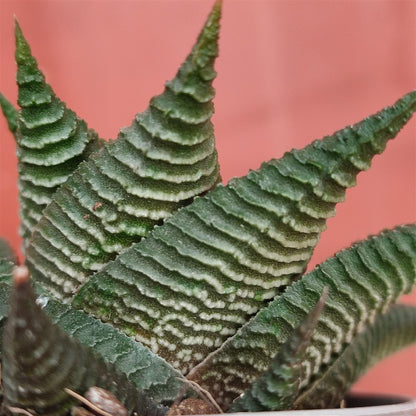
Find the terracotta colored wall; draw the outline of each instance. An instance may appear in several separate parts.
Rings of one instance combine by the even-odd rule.
[[[249,168],[257,168],[261,161],[282,155],[285,150],[302,146],[311,140],[332,132],[394,102],[398,97],[416,87],[416,1],[327,0],[250,1],[225,0],[220,57],[217,65],[218,73],[215,124],[223,178],[245,174]],[[73,0],[0,0],[0,39],[1,43],[0,90],[15,100],[13,45],[13,13],[17,16],[39,62],[58,95],[105,138],[116,137],[119,128],[129,124],[135,113],[144,110],[151,95],[161,92],[164,81],[174,75],[176,68],[188,52],[210,8],[212,1],[198,0],[181,1]],[[348,192],[347,201],[338,207],[338,216],[330,221],[311,263],[316,264],[335,251],[382,228],[416,220],[416,119],[389,145],[385,154],[375,159],[371,171],[360,175],[357,187]],[[17,225],[16,163],[13,140],[7,130],[5,121],[0,119],[0,232],[18,246]],[[416,348],[411,348],[379,365],[358,384],[358,389],[416,395]],[[405,300],[416,304],[416,293]]]

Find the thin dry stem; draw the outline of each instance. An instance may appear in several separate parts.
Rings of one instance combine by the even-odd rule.
[[[215,400],[209,391],[208,391],[203,388],[197,383],[195,381],[179,378],[180,380],[186,384],[189,384],[198,394],[204,401],[213,406],[214,406],[217,411],[222,414],[224,412],[219,405]]]
[[[69,395],[73,397],[82,403],[87,406],[92,410],[100,415],[105,416],[113,416],[113,415],[98,407],[92,403],[87,399],[83,396],[75,392],[68,388],[64,388],[64,391]]]
[[[8,406],[7,408],[11,413],[16,414],[20,414],[28,416],[34,416],[33,414],[28,411],[27,410],[15,407],[12,407]]]

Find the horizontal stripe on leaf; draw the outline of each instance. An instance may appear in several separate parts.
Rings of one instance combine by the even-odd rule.
[[[106,149],[102,154],[100,160],[100,168],[110,177],[120,182],[123,187],[128,188],[134,184],[135,179],[140,181],[140,178],[148,178],[170,182],[173,184],[187,182],[191,182],[195,183],[204,176],[211,175],[217,167],[217,155],[215,151],[202,160],[191,164],[172,164],[168,162],[151,160],[138,153],[132,154],[132,147],[125,141],[117,141],[112,148]],[[126,172],[126,179],[127,183],[123,183],[123,172]],[[131,173],[131,171],[139,177],[137,179]],[[117,175],[113,172],[117,172]]]
[[[386,313],[378,315],[373,324],[368,325],[330,364],[323,372],[319,373],[294,402],[294,409],[329,408],[338,406],[348,390],[367,370],[379,361],[416,341],[416,310],[415,306],[395,305],[388,309]]]
[[[26,183],[30,183],[35,186],[51,188],[53,187],[57,187],[65,182],[80,162],[80,158],[73,158],[58,165],[48,166],[34,165],[26,164],[20,173],[20,180]]]
[[[174,164],[193,164],[204,159],[213,153],[215,149],[215,139],[213,134],[200,144],[190,146],[185,144],[172,143],[166,142],[156,137],[152,137],[142,126],[136,122],[129,127],[121,129],[120,136],[126,138],[126,144],[131,145],[130,150],[135,149],[141,153],[144,153],[148,159],[165,161]]]
[[[165,114],[154,108],[150,107],[151,108],[136,116],[136,120],[150,135],[158,137],[164,141],[186,145],[194,145],[199,144],[208,139],[213,134],[213,126],[209,121],[199,124],[190,124],[178,119],[171,118],[169,113]]]
[[[189,124],[199,124],[208,121],[212,116],[214,112],[214,107],[212,101],[208,101],[205,105],[201,105],[188,95],[183,93],[176,93],[169,89],[168,84],[166,87],[165,94],[156,97],[151,100],[151,106],[163,113],[168,113],[171,118],[180,120]]]
[[[19,91],[18,102],[21,107],[28,107],[33,105],[50,104],[53,98],[53,93],[50,87],[45,88],[40,82],[33,81],[29,83],[21,83],[19,87]]]
[[[120,327],[128,326],[128,332],[178,366],[184,373],[214,349],[212,341],[205,333],[189,335],[184,323],[187,319],[184,308],[175,309],[180,303],[189,304],[193,286],[197,283],[204,300],[199,302],[194,312],[199,314],[201,325],[205,324],[210,315],[202,315],[217,303],[217,293],[223,295],[223,316],[232,311],[240,310],[242,320],[247,320],[277,295],[295,278],[303,273],[321,232],[325,229],[326,219],[334,214],[335,202],[344,200],[345,186],[355,184],[354,178],[358,171],[348,160],[355,155],[371,157],[374,153],[367,153],[367,144],[373,141],[386,142],[388,132],[394,134],[411,115],[416,106],[416,91],[401,98],[396,104],[353,126],[313,143],[305,148],[285,154],[282,159],[263,164],[259,170],[250,172],[246,177],[232,179],[228,186],[220,185],[204,197],[199,198],[157,227],[145,240],[132,247],[138,266],[132,267],[136,276],[133,289],[127,282],[122,290],[124,271],[106,278],[106,288],[100,288],[102,275],[98,273],[82,287],[75,301],[76,305]],[[178,294],[170,307],[157,298],[152,300],[153,306],[148,315],[157,313],[171,321],[152,326],[140,327],[142,321],[139,300],[129,300],[129,306],[123,305],[125,293],[132,290],[151,296],[144,288],[149,282],[157,282]],[[346,312],[342,330],[328,320],[325,324],[333,339],[340,340],[344,330],[350,338],[355,330],[346,302],[340,302]],[[120,285],[112,300],[120,298],[114,309],[110,301],[101,309],[101,297],[108,297],[112,279]],[[224,325],[223,341],[240,327],[236,320],[231,323],[222,317]],[[366,309],[360,303],[354,310],[357,316],[366,316]],[[128,254],[123,253],[110,268],[118,266]],[[324,360],[330,355],[330,348],[324,351]],[[328,308],[337,309],[328,299]],[[345,148],[344,140],[349,141],[354,140]],[[320,365],[316,360],[311,371]],[[371,145],[376,150],[382,145]],[[165,339],[161,339],[161,334],[166,334]],[[322,339],[324,345],[328,337]]]
[[[289,336],[288,329],[297,327],[318,298],[325,287],[329,289],[326,305],[313,336],[304,362],[305,374],[301,381],[301,387],[306,387],[314,374],[319,373],[322,365],[330,363],[333,356],[341,352],[345,344],[351,342],[356,333],[374,318],[375,314],[384,310],[401,295],[410,291],[416,282],[416,225],[408,225],[384,232],[338,253],[293,284],[280,296],[263,309],[233,337],[227,340],[224,345],[193,370],[190,378],[209,390],[224,407],[228,407],[234,399],[248,387],[259,374],[267,368],[272,358],[279,350]],[[391,247],[392,243],[396,247],[385,256],[383,247]],[[241,367],[245,369],[243,373],[238,372]],[[401,275],[400,281],[396,278]]]
[[[67,139],[63,139],[58,143],[54,143],[51,145],[47,145],[40,149],[18,148],[17,153],[20,163],[27,164],[32,166],[50,166],[54,168],[58,165],[62,164],[67,161],[81,155],[85,148],[88,138],[86,124],[80,121],[72,136]],[[19,137],[18,139],[18,144],[20,144]]]
[[[22,124],[20,127],[21,133],[21,137],[19,138],[21,146],[32,149],[41,149],[45,146],[60,142],[62,140],[68,139],[75,132],[77,125],[77,119],[75,114],[71,111],[66,111],[63,116],[55,123],[37,127],[29,131]],[[37,140],[33,142],[33,138],[26,133],[36,135]]]
[[[162,94],[152,99],[148,109],[135,117],[130,127],[122,129],[117,140],[110,142],[85,163],[81,163],[77,170],[56,193],[51,204],[44,210],[44,218],[39,222],[27,253],[27,262],[32,271],[34,279],[42,282],[43,287],[66,301],[70,301],[74,290],[91,274],[114,258],[119,252],[145,236],[156,226],[183,206],[189,204],[195,196],[205,193],[219,183],[219,167],[215,148],[213,127],[210,118],[213,113],[212,99],[202,102],[195,98],[193,93],[178,87],[192,79],[197,86],[211,87],[215,73],[213,66],[216,57],[220,14],[220,3],[216,3],[196,44],[175,78],[179,80],[174,90],[168,86]],[[49,244],[56,258],[56,264],[63,268],[61,277],[54,266],[38,263],[43,256],[48,257],[46,248]],[[81,268],[83,273],[73,275],[68,262],[74,262],[73,270]],[[60,295],[57,281],[68,281]]]
[[[90,348],[107,362],[113,364],[117,370],[125,374],[129,380],[147,395],[160,402],[170,402],[174,399],[183,386],[183,382],[177,378],[182,376],[162,359],[140,344],[111,326],[103,323],[84,313],[45,296],[41,295],[36,301],[52,321],[72,337],[76,339],[82,344]],[[2,325],[6,319],[8,312],[10,286],[0,282],[0,334],[4,333]]]
[[[23,195],[20,195],[20,202],[19,200],[21,215],[21,222],[18,230],[22,233],[27,229],[31,229],[37,224],[41,217],[41,215],[38,211],[38,206],[37,202],[32,200],[32,198],[28,198]]]
[[[57,99],[50,104],[43,104],[34,106],[34,108],[28,107],[23,107],[20,111],[18,121],[23,124],[27,131],[29,131],[36,127],[39,127],[54,123],[61,119],[65,112],[65,104]],[[29,140],[28,134],[25,139]],[[32,139],[36,139],[36,138],[32,136]]]

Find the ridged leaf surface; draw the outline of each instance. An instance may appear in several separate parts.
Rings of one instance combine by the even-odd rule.
[[[16,51],[18,95],[18,103],[21,108],[18,114],[16,131],[19,180],[19,192],[21,227],[21,234],[25,241],[30,237],[33,228],[40,219],[44,208],[51,202],[51,198],[58,186],[65,182],[81,161],[90,155],[90,146],[95,147],[97,141],[95,136],[89,132],[86,123],[82,120],[57,97],[41,72],[28,44],[25,39],[17,21],[15,28],[16,44]]]
[[[71,299],[78,286],[86,281],[91,273],[101,268],[119,252],[148,234],[150,230],[183,206],[190,203],[192,198],[209,190],[219,182],[219,170],[212,123],[214,89],[212,83],[215,77],[214,62],[216,58],[220,15],[220,5],[218,1],[209,17],[192,51],[172,81],[166,83],[165,92],[152,99],[147,110],[137,116],[129,127],[122,129],[118,139],[108,144],[101,153],[94,155],[75,172],[56,194],[37,227],[27,257],[34,279],[56,296],[67,301]]]
[[[53,323],[57,325],[70,336],[76,339],[82,344],[90,348],[107,362],[113,364],[116,369],[126,375],[130,381],[146,394],[159,402],[166,402],[173,401],[183,384],[179,379],[182,375],[162,359],[140,344],[113,327],[100,321],[81,311],[75,310],[69,306],[41,295],[36,302],[49,317]],[[8,314],[9,295],[12,276],[12,268],[7,274],[7,282],[0,282],[0,338],[3,334],[3,326]],[[0,357],[2,352],[2,346],[0,342]],[[1,278],[5,277],[0,273]]]
[[[333,354],[340,354],[345,343],[349,343],[358,332],[380,312],[384,310],[401,295],[410,291],[416,282],[416,225],[408,225],[384,232],[338,253],[293,284],[280,296],[263,309],[234,336],[226,341],[223,346],[195,368],[189,378],[210,391],[219,403],[225,408],[255,380],[268,366],[271,360],[316,302],[325,286],[329,288],[326,305],[314,334],[304,362],[305,372],[299,387],[305,387],[313,375],[319,373],[322,365],[330,363]]]
[[[323,373],[318,375],[317,380],[307,386],[306,390],[298,397],[294,404],[294,409],[328,408],[338,406],[350,387],[355,382],[371,367],[379,361],[416,341],[416,306],[394,305],[385,313],[377,316],[374,323],[365,328],[345,349],[331,364]]]
[[[43,310],[51,319],[55,323],[68,334],[76,339],[81,343],[89,347],[108,362],[114,365],[116,369],[125,374],[129,380],[155,400],[167,402],[172,401],[184,385],[179,379],[182,375],[158,356],[154,354],[147,348],[113,327],[98,320],[83,312],[70,307],[52,299],[41,297],[40,301],[48,301]]]
[[[83,346],[73,338],[69,337],[64,331],[51,322],[49,318],[36,303],[36,298],[28,279],[27,270],[17,269],[14,276],[14,285],[10,298],[10,309],[3,333],[2,377],[4,392],[4,400],[6,405],[23,408],[40,415],[65,415],[70,407],[74,404],[74,399],[63,390],[68,388],[82,394],[91,386],[98,386],[111,391],[131,412],[137,404],[138,393],[134,384],[128,381],[125,375],[117,371],[113,365],[104,362],[101,357],[94,355],[91,349]]]
[[[355,178],[360,170],[369,168],[373,156],[384,149],[387,141],[395,136],[414,111],[416,103],[416,92],[411,92],[395,104],[357,124],[315,142],[301,150],[294,150],[284,155],[282,159],[263,164],[259,170],[250,172],[246,177],[234,179],[226,186],[221,185],[204,197],[199,198],[155,229],[148,237],[121,254],[117,259],[91,278],[80,290],[74,301],[76,307],[83,308],[101,319],[111,322],[162,356],[185,373],[217,348],[252,316],[304,271],[328,217],[334,215],[335,204],[343,200],[346,188],[355,185]]]

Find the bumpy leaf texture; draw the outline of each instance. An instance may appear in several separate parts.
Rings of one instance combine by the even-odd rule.
[[[330,363],[335,354],[340,354],[345,343],[350,343],[355,335],[379,313],[383,311],[401,295],[410,291],[416,283],[416,224],[396,228],[368,239],[336,254],[297,281],[259,313],[234,336],[226,341],[223,346],[195,368],[189,378],[199,383],[211,392],[219,403],[228,408],[233,400],[247,388],[268,366],[271,360],[316,302],[325,286],[329,288],[329,292],[324,310],[314,333],[303,364],[305,371],[300,384],[301,388],[305,387],[314,375],[319,373],[323,365]]]
[[[18,114],[16,132],[19,179],[19,192],[21,227],[21,234],[26,243],[31,234],[32,229],[41,218],[43,209],[51,202],[51,198],[58,186],[65,182],[81,161],[100,145],[100,141],[93,131],[89,131],[86,124],[56,96],[51,87],[45,82],[45,78],[32,54],[29,46],[24,37],[19,25],[16,20],[15,28],[18,95],[18,103],[21,108]]]
[[[334,215],[336,203],[344,200],[346,188],[354,185],[358,172],[369,168],[373,156],[383,151],[388,140],[393,138],[410,117],[416,106],[416,91],[402,98],[395,104],[353,126],[314,142],[302,150],[293,150],[279,159],[263,164],[259,170],[250,172],[246,177],[234,179],[226,186],[221,185],[204,197],[197,199],[157,228],[145,239],[119,255],[117,259],[92,277],[80,290],[74,300],[74,305],[87,311],[105,321],[109,321],[150,348],[185,373],[219,347],[258,311],[304,271],[328,217]]]
[[[173,401],[183,386],[180,373],[172,368],[169,364],[140,344],[108,324],[104,324],[91,316],[53,299],[41,295],[36,301],[43,311],[48,315],[52,322],[58,325],[61,329],[100,356],[107,362],[113,364],[116,369],[121,372],[143,392],[142,398],[150,397],[158,402],[169,402]],[[13,251],[8,242],[0,238],[0,338],[3,339],[3,329],[8,313],[8,307],[10,299],[10,285],[12,281],[13,270],[17,261]],[[0,359],[3,351],[2,343],[0,343]],[[144,412],[146,407],[146,399],[142,406]]]
[[[404,305],[393,305],[386,313],[377,316],[374,323],[365,328],[343,351],[337,358],[333,360],[326,370],[303,391],[296,400],[293,407],[297,409],[332,407],[338,406],[348,390],[367,370],[377,362],[403,348],[416,342],[416,307]]]
[[[27,252],[27,262],[36,281],[55,296],[69,302],[78,286],[86,281],[91,273],[101,268],[115,257],[117,253],[139,240],[181,207],[190,203],[192,198],[209,190],[219,182],[219,169],[211,119],[214,109],[212,101],[215,93],[212,84],[215,77],[214,62],[218,52],[218,38],[221,3],[217,1],[192,51],[180,68],[174,79],[166,83],[166,88],[162,94],[153,98],[147,110],[137,115],[129,127],[122,129],[118,139],[110,143],[84,163],[57,192],[36,228],[30,247]]]
[[[40,297],[40,301],[46,303],[43,310],[51,319],[55,323],[68,334],[76,339],[82,344],[89,347],[107,362],[113,364],[116,369],[121,372],[142,391],[159,402],[172,402],[184,385],[181,380],[182,376],[160,357],[154,354],[150,350],[110,325],[104,323],[79,310],[75,310],[69,306],[54,300]]]
[[[107,362],[113,364],[117,370],[125,374],[129,380],[135,384],[143,393],[159,402],[168,402],[173,401],[183,386],[180,373],[172,368],[169,364],[140,344],[111,326],[100,321],[84,313],[45,296],[40,296],[36,302],[49,317],[52,322],[56,324],[68,334],[76,339],[82,344],[90,348]],[[8,314],[9,295],[12,276],[12,267],[6,273],[0,274],[1,279],[0,286],[0,337],[3,338],[3,326]],[[2,347],[0,343],[0,358],[2,353]]]
[[[326,289],[317,304],[307,316],[298,328],[297,327],[282,346],[276,355],[272,360],[269,367],[242,396],[234,402],[230,412],[250,412],[291,409],[294,401],[298,395],[303,374],[303,365],[310,340],[324,306],[327,293]]]
[[[131,412],[137,404],[138,393],[135,385],[127,380],[125,375],[117,371],[113,365],[106,363],[92,352],[51,322],[49,318],[36,303],[36,298],[29,281],[27,268],[17,268],[14,273],[14,285],[10,298],[10,309],[3,336],[2,378],[3,382],[5,405],[24,408],[41,415],[64,415],[74,403],[74,399],[63,390],[68,388],[82,394],[91,386],[99,386],[112,392]]]

